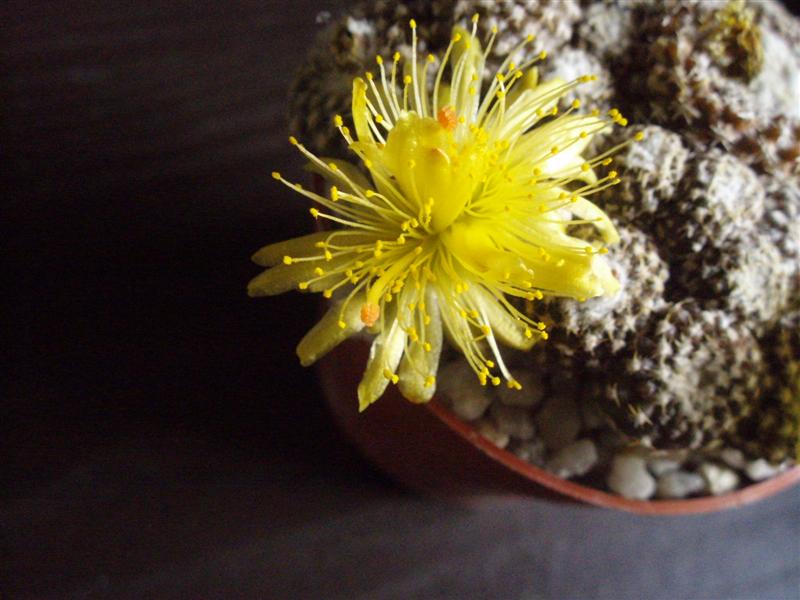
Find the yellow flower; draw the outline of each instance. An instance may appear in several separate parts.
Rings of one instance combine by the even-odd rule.
[[[610,220],[585,197],[618,182],[616,171],[599,178],[593,169],[610,164],[612,151],[588,160],[580,156],[594,135],[615,123],[627,124],[619,112],[578,114],[578,101],[559,111],[559,101],[573,88],[594,78],[588,75],[571,82],[554,80],[539,84],[536,64],[545,54],[513,62],[532,41],[532,37],[511,52],[488,83],[484,81],[484,66],[497,32],[493,31],[484,50],[476,38],[476,16],[470,32],[457,27],[442,59],[417,56],[416,23],[411,19],[412,55],[402,71],[398,52],[388,66],[377,56],[377,74],[369,73],[353,82],[352,111],[354,134],[339,115],[333,121],[365,170],[344,162],[319,159],[294,138],[289,138],[330,185],[324,197],[274,173],[275,178],[315,202],[311,216],[330,222],[335,228],[264,247],[252,259],[268,269],[248,284],[251,296],[279,294],[294,288],[316,292],[335,300],[325,316],[302,340],[296,349],[303,366],[312,363],[342,341],[365,328],[375,336],[358,394],[360,411],[380,397],[391,381],[410,401],[423,402],[432,398],[444,334],[462,353],[482,383],[521,388],[503,362],[497,342],[522,350],[547,337],[544,324],[531,320],[510,298],[532,301],[549,295],[583,299],[617,291],[618,285],[602,255],[619,238]],[[570,235],[570,225],[593,224],[603,242],[591,244]]]

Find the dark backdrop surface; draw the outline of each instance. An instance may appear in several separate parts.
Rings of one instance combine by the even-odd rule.
[[[2,86],[3,268],[3,367],[0,430],[0,596],[5,599],[116,598],[524,599],[545,598],[800,598],[800,488],[741,510],[708,516],[654,519],[536,501],[466,511],[405,493],[364,464],[337,435],[324,408],[313,372],[295,362],[293,346],[315,319],[316,300],[295,294],[257,302],[245,297],[244,284],[256,271],[247,256],[263,243],[307,230],[305,207],[269,177],[273,168],[301,177],[300,162],[285,141],[284,101],[290,76],[316,32],[315,14],[339,8],[336,2],[293,1],[5,2],[0,9]]]

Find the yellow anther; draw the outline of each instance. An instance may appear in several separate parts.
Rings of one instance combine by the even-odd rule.
[[[526,38],[526,42],[529,43],[533,42],[535,39],[535,35],[531,34],[528,34]]]
[[[539,57],[540,60],[543,60],[547,58],[547,52],[543,50],[543,51],[540,52]]]
[[[376,57],[376,62],[379,66],[384,64],[382,63],[384,62],[382,56],[378,55]]]
[[[542,331],[540,334],[542,340],[546,340],[549,338],[549,334],[545,331]]]
[[[573,109],[577,109],[580,108],[581,105],[581,101],[578,99],[574,99],[572,102],[571,106]]]
[[[495,376],[491,378],[491,382],[493,386],[499,386],[501,382],[501,381],[500,377]]]
[[[333,257],[332,253],[327,249],[325,249],[324,253],[324,257],[326,261],[331,261]]]
[[[479,14],[477,13],[475,13],[471,18],[472,23],[477,23],[479,19]]]
[[[393,55],[393,62],[398,63],[401,57],[400,53],[396,51]]]
[[[431,375],[429,375],[425,378],[424,382],[424,386],[426,387],[430,387],[435,384],[436,380],[435,376]]]
[[[298,287],[300,290],[304,290],[308,289],[309,283],[307,282],[299,282]]]
[[[384,120],[383,116],[379,114],[375,116],[375,119],[376,123],[381,124]]]
[[[452,40],[454,43],[458,43],[462,38],[461,34],[460,33],[456,33],[452,38]]]
[[[289,136],[289,140],[290,144],[294,145],[298,145],[298,140],[293,136]]]
[[[637,141],[642,141],[645,137],[645,133],[642,131],[638,131],[634,136],[634,140]]]
[[[491,328],[487,325],[482,325],[481,328],[481,330],[484,335],[489,335],[491,332]]]
[[[423,350],[424,348],[425,352],[429,352],[432,350],[432,346],[430,342],[425,342],[423,345]]]
[[[331,298],[333,294],[333,290],[331,289],[326,289],[323,291],[323,295],[326,299],[330,299]]]
[[[417,28],[417,24],[414,18],[410,19],[409,24],[410,28],[413,30]]]
[[[583,163],[581,166],[581,171],[586,172],[587,172],[591,169],[591,165],[588,163]]]
[[[331,199],[333,202],[337,202],[339,199],[339,191],[337,187],[336,186],[332,186],[330,191]]]
[[[554,155],[557,154],[559,151],[559,147],[554,145],[551,149],[550,153]]]
[[[372,72],[367,72],[366,71],[365,76],[368,81],[372,81],[374,78],[374,76]]]
[[[283,264],[287,265],[291,265],[293,262],[293,258],[287,255],[283,257]]]
[[[343,118],[339,115],[335,115],[334,119],[334,123],[336,127],[341,127],[343,124]]]
[[[346,328],[346,324],[343,320],[339,320],[337,323],[337,324],[340,329],[344,329]]]
[[[618,175],[617,171],[613,170],[611,170],[610,172],[609,170],[608,177],[611,179],[613,179],[617,177]]]
[[[272,177],[277,180],[281,180],[281,176],[279,172],[275,171],[272,172]]]
[[[315,208],[311,208],[310,207],[309,212],[313,218],[317,219],[319,216],[319,210]]]
[[[319,277],[323,276],[324,274],[324,270],[320,267],[316,267],[314,270],[314,274]]]
[[[435,60],[435,58],[433,54],[428,54],[426,59],[428,63],[433,63]]]

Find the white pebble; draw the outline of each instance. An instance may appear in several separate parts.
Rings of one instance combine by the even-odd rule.
[[[601,408],[597,400],[593,398],[588,398],[579,403],[580,411],[584,430],[591,430],[598,429],[608,424],[608,418]]]
[[[540,404],[543,397],[543,392],[540,380],[531,371],[521,371],[514,375],[522,387],[520,390],[510,388],[506,385],[502,385],[496,388],[498,397],[504,405],[527,408],[532,408]]]
[[[611,490],[627,498],[645,500],[652,496],[656,488],[656,481],[647,470],[645,460],[640,456],[625,454],[615,456],[612,462],[610,472],[607,479],[607,484]]]
[[[753,481],[761,481],[774,476],[779,472],[779,468],[767,462],[765,459],[762,458],[749,462],[744,469],[746,475]]]
[[[508,435],[499,431],[493,423],[485,419],[479,421],[474,425],[479,434],[486,438],[498,447],[502,449],[506,448],[510,440]]]
[[[438,378],[440,392],[446,396],[454,413],[462,419],[469,421],[473,421],[481,417],[491,403],[491,399],[485,387],[481,386],[471,369],[463,360],[457,360],[449,363],[441,369]]]
[[[725,448],[720,453],[720,458],[729,466],[735,469],[743,470],[745,468],[746,462],[744,455],[741,451],[733,448]]]
[[[556,452],[547,463],[546,468],[559,477],[568,478],[583,475],[589,471],[598,462],[598,454],[595,443],[588,439],[582,439]]]
[[[656,490],[656,495],[660,498],[683,498],[701,491],[705,488],[705,481],[703,477],[695,473],[679,470],[668,472],[658,478]]]
[[[534,435],[535,431],[531,413],[527,409],[517,407],[507,406],[499,402],[494,402],[491,407],[490,414],[499,431],[512,437],[523,441],[530,440]]]
[[[517,457],[527,462],[537,466],[544,466],[545,462],[545,447],[541,440],[535,439],[521,444],[513,451]]]
[[[571,444],[577,437],[580,430],[580,420],[576,403],[572,398],[567,396],[563,397],[554,396],[546,400],[543,406],[534,417],[534,421],[545,444],[550,450],[557,450]]]
[[[674,458],[664,457],[652,457],[647,461],[649,470],[655,477],[660,477],[667,473],[680,469],[682,463]]]
[[[736,472],[728,468],[719,466],[712,463],[705,463],[700,466],[699,470],[706,482],[706,487],[709,493],[713,495],[719,495],[732,491],[738,487],[740,479]]]

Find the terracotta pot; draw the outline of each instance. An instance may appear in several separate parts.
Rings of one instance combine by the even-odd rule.
[[[368,354],[368,344],[362,340],[349,340],[323,359],[319,367],[327,402],[338,424],[346,435],[368,460],[401,483],[417,491],[462,503],[476,504],[503,499],[539,497],[564,502],[575,502],[645,514],[673,515],[716,511],[743,505],[768,497],[800,482],[800,466],[768,480],[725,495],[682,500],[661,500],[643,501],[631,500],[557,477],[496,446],[435,400],[425,405],[414,405],[401,397],[395,386],[391,386],[380,400],[360,414],[357,408],[356,391]]]

